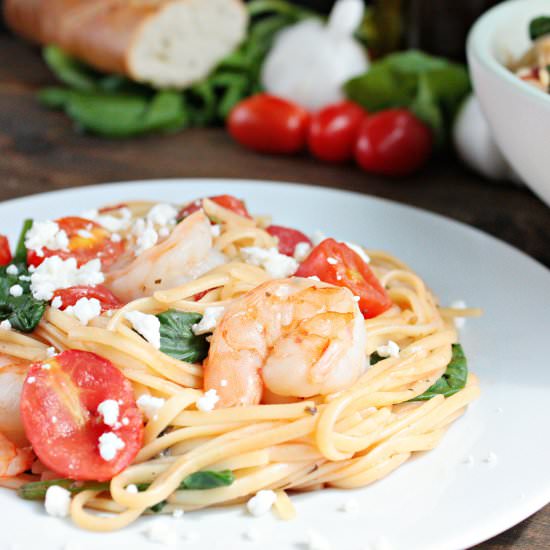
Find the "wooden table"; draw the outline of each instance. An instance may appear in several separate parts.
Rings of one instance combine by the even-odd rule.
[[[110,181],[167,177],[216,177],[253,178],[308,183],[357,191],[390,199],[430,210],[475,226],[517,247],[550,267],[550,209],[526,189],[502,184],[491,184],[469,171],[452,157],[435,159],[425,171],[416,176],[395,181],[368,175],[352,167],[334,167],[318,163],[304,156],[278,158],[253,154],[236,146],[221,129],[196,129],[169,136],[152,136],[123,141],[109,141],[76,133],[62,114],[46,111],[37,105],[32,94],[41,86],[52,82],[51,77],[41,61],[38,52],[4,34],[0,36],[0,200],[46,191]],[[548,550],[550,546],[550,505],[517,526],[478,547],[485,550],[510,549]]]

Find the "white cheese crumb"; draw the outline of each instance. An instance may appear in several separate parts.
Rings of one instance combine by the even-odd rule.
[[[47,489],[45,497],[45,507],[46,511],[50,516],[59,517],[67,517],[69,514],[71,499],[71,494],[68,490],[56,485],[52,485]]]
[[[29,384],[33,384],[36,380],[37,379],[33,376],[31,376],[27,378],[26,382]]]
[[[77,235],[83,238],[88,239],[93,238],[93,234],[89,231],[85,229],[80,229],[77,231]]]
[[[320,278],[319,277],[314,275],[315,276],[311,276],[307,277],[309,279],[315,281],[320,282]]]
[[[276,495],[274,491],[270,490],[259,490],[255,496],[249,499],[246,506],[249,513],[255,517],[261,516],[269,512],[276,500]]]
[[[222,387],[226,387],[228,385],[228,381],[226,379],[222,379],[220,382],[220,386]]]
[[[118,451],[124,449],[125,445],[124,441],[118,437],[115,433],[111,432],[105,432],[100,436],[98,440],[99,444],[99,453],[102,459],[106,461],[110,461],[114,459]]]
[[[126,426],[129,425],[129,419],[127,417],[123,417],[125,418],[122,418],[122,425]]]
[[[306,534],[306,541],[305,545],[308,550],[330,550],[331,548],[330,542],[323,536],[319,533],[313,530],[308,530]]]
[[[16,265],[12,264],[11,264],[7,267],[6,272],[7,274],[15,276],[18,275],[19,271]]]
[[[25,245],[27,249],[35,251],[40,258],[44,256],[43,248],[47,248],[51,250],[68,250],[69,239],[65,231],[60,229],[57,223],[53,221],[47,221],[43,222],[35,221],[30,229],[26,234],[25,239]]]
[[[100,316],[101,314],[101,305],[98,299],[82,297],[72,306],[66,307],[64,311],[68,314],[77,318],[82,325],[87,325],[89,321]]]
[[[379,356],[384,357],[391,357],[398,358],[400,354],[400,349],[397,343],[389,339],[387,345],[383,345],[378,347],[376,351]]]
[[[246,531],[243,532],[243,538],[249,541],[253,542],[257,542],[261,539],[261,535],[259,530],[253,527],[249,527]]]
[[[51,358],[57,354],[56,349],[52,346],[51,346],[47,348],[46,353],[47,357]]]
[[[98,405],[97,410],[99,414],[103,417],[103,422],[107,425],[113,427],[118,423],[119,411],[119,405],[117,401],[112,399],[108,399],[103,401]]]
[[[336,265],[338,262],[339,261],[335,258],[331,257],[327,257],[326,262],[331,265]]]
[[[211,307],[207,307],[204,312],[203,316],[199,322],[192,325],[192,330],[195,335],[200,335],[209,333],[213,332],[224,313],[225,308],[222,306],[215,306]]]
[[[184,515],[184,510],[180,508],[178,508],[174,510],[173,509],[172,516],[175,519],[179,519],[183,517]]]
[[[148,525],[143,534],[152,542],[168,545],[175,545],[178,540],[178,535],[176,531],[174,531],[173,527],[168,524],[166,520],[157,520]]]
[[[159,411],[165,404],[165,399],[156,397],[146,394],[142,394],[137,400],[136,402],[138,406],[148,419],[154,419],[157,415]]]
[[[12,296],[16,297],[20,297],[23,293],[23,289],[21,285],[17,284],[14,285],[9,288],[9,294]]]
[[[115,243],[117,243],[121,242],[122,238],[120,234],[116,233],[113,233],[111,236],[111,241]]]
[[[10,321],[6,319],[0,322],[0,329],[6,330],[10,330],[12,327]]]
[[[296,244],[294,251],[294,258],[299,262],[303,262],[309,255],[312,249],[311,245],[307,242],[300,242]]]
[[[159,228],[158,233],[159,237],[164,238],[168,237],[170,233],[170,231],[169,227],[165,227],[167,226]]]
[[[364,262],[366,263],[370,263],[370,258],[362,247],[354,243],[346,241],[344,241],[344,244],[349,248],[359,255]]]
[[[325,234],[321,231],[320,230],[316,230],[311,237],[311,240],[315,246],[319,244],[327,238]]]
[[[215,238],[220,236],[221,232],[221,225],[217,224],[215,224],[210,227],[212,237],[214,237]]]
[[[50,306],[56,309],[60,309],[63,305],[62,300],[60,296],[55,296],[52,301]]]
[[[146,250],[153,247],[158,241],[159,236],[152,223],[150,221],[140,218],[135,221],[131,232],[136,236],[136,242],[135,255],[137,256]]]
[[[78,268],[75,258],[62,259],[58,256],[52,256],[45,259],[36,269],[31,276],[31,290],[34,297],[40,300],[51,300],[54,292],[59,289],[67,288],[78,285],[93,286],[103,283],[104,279],[104,275],[101,271],[101,263],[99,259],[94,259]]]
[[[288,277],[294,274],[298,268],[298,262],[293,258],[279,253],[276,248],[272,248],[266,249],[258,247],[244,247],[240,249],[241,256],[246,263],[264,268],[271,278],[278,279]]]
[[[454,309],[466,309],[466,304],[464,300],[456,300],[456,301],[451,302],[450,307]],[[466,322],[466,319],[462,317],[455,317],[454,319],[454,323],[456,328],[459,329],[463,328]]]
[[[138,493],[138,489],[137,485],[133,484],[129,484],[126,488],[126,491],[131,494],[136,494]]]
[[[120,216],[114,216],[110,214],[99,214],[98,210],[94,209],[86,211],[81,214],[83,218],[95,221],[111,232],[115,232],[127,229],[128,228],[132,217],[129,208],[123,207],[117,211]]]
[[[357,500],[353,498],[351,498],[343,503],[339,508],[340,511],[351,514],[357,512],[359,509],[359,504]]]
[[[135,330],[157,349],[160,349],[160,321],[155,315],[147,314],[137,311],[131,311],[126,313],[125,312],[125,317],[132,325]]]
[[[27,282],[31,280],[31,277],[27,275],[21,275],[18,277],[20,281],[23,281]],[[29,270],[31,266],[32,267],[31,265],[29,268]]]
[[[198,409],[204,412],[208,412],[213,410],[216,404],[220,398],[217,394],[216,389],[210,389],[201,396],[197,401],[196,405]]]
[[[163,226],[175,224],[178,211],[173,205],[166,203],[158,203],[151,208],[147,214],[147,220],[156,225]]]
[[[472,455],[470,454],[462,459],[461,463],[471,467],[474,463],[474,459]]]
[[[361,300],[360,296],[358,296],[354,295],[353,298],[353,299],[355,302],[359,302]]]
[[[483,459],[483,462],[487,463],[490,467],[495,466],[498,461],[498,457],[497,457],[496,453],[492,452],[487,453],[489,454]]]
[[[55,416],[52,416],[51,418],[51,422],[54,424],[56,424],[58,420],[59,419]]]

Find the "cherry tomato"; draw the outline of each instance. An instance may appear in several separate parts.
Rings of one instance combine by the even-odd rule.
[[[353,293],[360,298],[358,305],[365,318],[376,317],[391,307],[392,301],[369,267],[358,254],[344,244],[330,238],[324,240],[312,250],[308,257],[301,265],[295,275],[301,277],[317,276],[323,281],[334,285],[349,288]]]
[[[20,408],[25,431],[35,453],[46,467],[65,477],[77,480],[91,480],[104,481],[109,480],[129,465],[133,460],[142,446],[143,434],[143,419],[135,401],[132,386],[122,373],[107,360],[91,352],[68,350],[44,362],[31,364],[22,391]],[[118,450],[112,460],[105,460],[99,453],[99,437],[106,432],[112,432],[123,442],[124,447]],[[113,426],[106,425],[97,410],[100,403],[108,399],[118,401],[120,423]]]
[[[298,105],[284,99],[263,93],[248,98],[237,104],[230,113],[228,120],[228,130],[232,137],[243,146],[259,152],[288,154],[300,151],[305,145],[309,120],[309,115],[307,111]]]
[[[308,137],[308,146],[310,151],[315,157],[328,162],[344,162],[352,159],[359,129],[367,113],[358,105],[350,101],[343,101],[328,106],[312,115]]]
[[[372,115],[365,119],[360,128],[355,151],[355,157],[358,164],[366,171],[393,176],[407,175],[416,171],[425,163],[431,153],[433,140],[431,130],[413,114],[404,109],[390,109]]]
[[[74,256],[79,266],[99,257],[104,268],[110,266],[120,255],[124,250],[125,246],[123,241],[115,242],[111,239],[111,233],[97,223],[93,221],[78,217],[64,217],[56,221],[60,229],[65,231],[69,239],[68,250],[51,250],[44,247],[42,257],[33,250],[28,250],[27,261],[29,265],[37,266],[41,264],[47,256],[58,256],[65,260]]]
[[[243,217],[251,218],[243,201],[231,195],[219,195],[210,197],[208,198],[220,206],[229,210]],[[177,218],[182,219],[201,209],[202,205],[202,199],[198,199],[183,207],[178,214]]]
[[[100,303],[102,312],[119,308],[124,305],[112,292],[102,285],[90,286],[75,286],[55,291],[52,298],[60,297],[62,304],[60,308],[63,311],[66,307],[75,305],[78,300],[82,298],[96,298]]]
[[[282,254],[289,256],[293,256],[295,251],[296,245],[301,242],[304,242],[312,246],[312,244],[309,238],[301,232],[297,230],[281,226],[273,225],[267,227],[266,231],[273,236],[278,238],[278,251]]]
[[[8,238],[4,235],[0,235],[0,266],[5,266],[9,264],[12,260],[12,256],[9,244]]]

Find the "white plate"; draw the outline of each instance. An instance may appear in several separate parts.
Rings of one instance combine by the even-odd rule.
[[[78,550],[114,549],[151,550],[160,546],[147,541],[142,533],[148,521],[164,521],[178,533],[193,531],[201,537],[195,542],[179,542],[176,547],[195,550],[236,549],[287,550],[303,548],[307,529],[314,529],[330,541],[334,550],[364,550],[384,536],[394,550],[454,550],[474,545],[521,521],[550,501],[550,440],[548,436],[550,371],[546,349],[550,332],[550,272],[518,251],[474,229],[419,210],[357,194],[298,185],[219,180],[166,180],[88,187],[33,196],[0,204],[1,229],[15,239],[23,217],[53,218],[108,203],[140,198],[181,202],[203,195],[231,193],[246,199],[251,212],[272,214],[275,222],[311,232],[319,228],[329,235],[391,251],[415,268],[445,304],[460,298],[485,310],[484,318],[468,321],[461,336],[471,367],[480,377],[482,396],[450,430],[437,450],[415,458],[387,478],[359,491],[329,490],[293,497],[299,518],[285,523],[269,515],[255,520],[238,508],[187,514],[181,519],[144,519],[124,531],[108,534],[87,533],[77,530],[67,521],[47,517],[41,505],[22,501],[8,491],[0,491],[0,549],[29,550],[39,546],[41,550],[65,550],[65,543],[78,543]],[[337,510],[351,496],[360,503],[356,515]],[[246,541],[242,534],[252,527],[262,536],[259,542]],[[490,452],[497,455],[496,465],[485,462]],[[472,466],[462,462],[469,454],[475,459]]]

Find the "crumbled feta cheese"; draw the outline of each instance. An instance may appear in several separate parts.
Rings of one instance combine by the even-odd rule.
[[[163,227],[159,228],[158,233],[159,237],[164,238],[168,237],[170,233],[170,228],[165,226],[166,227]]]
[[[359,302],[361,300],[360,296],[358,296],[354,295],[353,298],[353,299],[355,302]]]
[[[137,494],[138,492],[138,487],[134,484],[130,484],[126,487],[126,491],[131,494]]]
[[[179,519],[183,517],[184,515],[184,510],[180,508],[178,508],[174,510],[173,509],[172,516],[175,519]]]
[[[216,389],[210,389],[201,396],[197,401],[196,405],[198,409],[204,412],[208,412],[213,410],[216,404],[220,398],[217,394]]]
[[[117,243],[121,242],[122,238],[120,234],[116,233],[113,233],[111,236],[111,241],[115,243]]]
[[[332,257],[327,257],[326,262],[331,265],[335,265],[339,262],[338,261],[336,258]]]
[[[54,424],[56,424],[58,420],[58,419],[55,415],[51,417],[51,422]]]
[[[212,237],[214,237],[215,238],[220,236],[221,232],[221,225],[219,224],[215,224],[210,227]]]
[[[129,419],[127,417],[123,417],[121,423],[122,421],[122,425],[126,426],[129,425]]]
[[[84,218],[95,221],[111,232],[115,232],[127,229],[129,227],[131,218],[131,213],[129,209],[124,206],[117,211],[120,216],[114,216],[110,214],[100,214],[97,209],[88,210],[80,215]]]
[[[27,378],[26,382],[29,384],[33,384],[36,380],[37,379],[33,376],[31,376]]]
[[[4,330],[10,330],[12,327],[10,321],[6,319],[0,322],[0,328]]]
[[[160,321],[155,315],[147,314],[137,311],[133,311],[125,313],[125,317],[132,325],[135,330],[157,349],[160,349]]]
[[[325,234],[321,231],[320,230],[316,230],[311,237],[311,240],[315,246],[319,244],[327,238]]]
[[[163,407],[165,403],[165,399],[152,396],[147,394],[143,394],[138,398],[136,402],[141,411],[145,414],[148,419],[154,419],[157,415],[159,410]]]
[[[63,305],[62,300],[60,296],[55,296],[52,301],[50,306],[56,309],[60,309]]]
[[[319,277],[314,275],[315,276],[311,276],[307,277],[309,279],[315,281],[320,282],[320,278]]]
[[[299,262],[303,262],[307,258],[311,251],[312,247],[308,242],[300,242],[296,244],[294,251],[294,258]]]
[[[18,277],[20,281],[23,281],[27,282],[31,280],[31,277],[27,275],[21,275]],[[31,265],[30,267],[32,267]],[[30,271],[30,268],[29,269]]]
[[[358,511],[359,509],[359,504],[357,500],[353,498],[351,498],[343,503],[339,508],[340,511],[347,513],[354,513]]]
[[[97,410],[99,414],[103,417],[103,422],[107,425],[113,427],[118,423],[119,411],[119,405],[117,401],[112,399],[108,399],[103,401],[98,405]]]
[[[21,285],[17,284],[14,285],[9,288],[9,294],[12,296],[16,297],[20,297],[23,293],[23,289]]]
[[[77,235],[83,238],[88,239],[93,238],[93,234],[89,231],[85,229],[80,229],[77,231]]]
[[[495,466],[498,460],[497,454],[491,451],[488,454],[482,461],[486,463],[490,466]]]
[[[466,309],[466,303],[462,300],[456,300],[456,301],[451,302],[450,307],[454,309]],[[454,320],[455,328],[460,329],[464,327],[466,320],[465,318],[461,317],[455,317]]]
[[[71,493],[66,489],[56,485],[52,485],[47,489],[45,497],[45,507],[46,511],[50,516],[59,517],[67,517],[69,514],[71,499]]]
[[[65,231],[60,229],[57,223],[52,221],[47,221],[43,222],[35,221],[32,226],[26,234],[25,239],[25,245],[27,249],[35,251],[39,257],[44,257],[43,248],[47,248],[51,250],[68,250],[69,239]]]
[[[56,355],[56,349],[52,346],[51,346],[47,348],[46,353],[47,357],[51,358],[52,357]]]
[[[222,379],[220,382],[220,386],[222,387],[226,387],[228,385],[228,381],[226,379]]]
[[[370,263],[370,258],[362,247],[354,243],[346,241],[344,241],[344,244],[349,248],[359,255],[364,262],[366,263]]]
[[[118,437],[115,433],[111,432],[104,432],[99,438],[99,453],[102,459],[106,461],[110,461],[114,459],[118,451],[122,450],[125,446],[124,441]]]
[[[330,542],[323,536],[319,533],[313,530],[308,530],[306,534],[306,541],[305,545],[308,550],[330,550],[331,548]]]
[[[258,247],[244,247],[239,250],[242,257],[246,263],[262,267],[266,270],[270,277],[277,279],[287,277],[293,275],[298,268],[298,262],[293,258],[279,253],[276,248],[272,248],[266,249]]]
[[[16,265],[12,264],[10,264],[6,269],[6,273],[9,275],[15,276],[18,275],[19,271]]]
[[[243,532],[243,538],[249,541],[253,542],[257,542],[261,539],[261,535],[259,530],[253,527],[249,528]]]
[[[472,455],[471,454],[463,458],[461,462],[466,465],[469,466],[473,466],[474,462],[474,459]]]
[[[104,276],[101,270],[101,263],[99,259],[94,259],[78,268],[75,258],[62,259],[58,256],[53,256],[45,259],[36,269],[31,276],[31,290],[34,297],[40,300],[51,300],[54,292],[59,289],[67,288],[79,285],[92,286],[100,284],[104,281]]]
[[[173,205],[166,203],[158,203],[151,208],[147,214],[147,218],[151,223],[162,226],[173,224],[176,222],[178,211]]]
[[[178,540],[178,534],[166,520],[156,520],[148,525],[143,534],[152,542],[168,545],[175,545]]]
[[[153,247],[158,241],[159,236],[152,223],[150,221],[140,218],[135,221],[131,232],[136,236],[136,242],[135,255],[137,256],[146,250]]]
[[[270,490],[261,490],[256,493],[256,495],[248,500],[247,505],[247,509],[250,514],[256,517],[262,516],[263,515],[270,511],[272,507],[276,500],[276,495],[274,491]]]
[[[72,306],[67,306],[64,311],[68,314],[77,318],[82,325],[87,325],[89,321],[100,316],[101,314],[101,305],[98,299],[82,297]]]
[[[383,345],[378,347],[376,351],[380,357],[392,357],[397,358],[400,354],[400,349],[397,343],[389,339],[387,345]]]
[[[192,330],[195,335],[200,335],[213,332],[224,313],[225,308],[222,306],[214,306],[212,307],[207,307],[204,312],[203,316],[199,322],[192,325]]]

